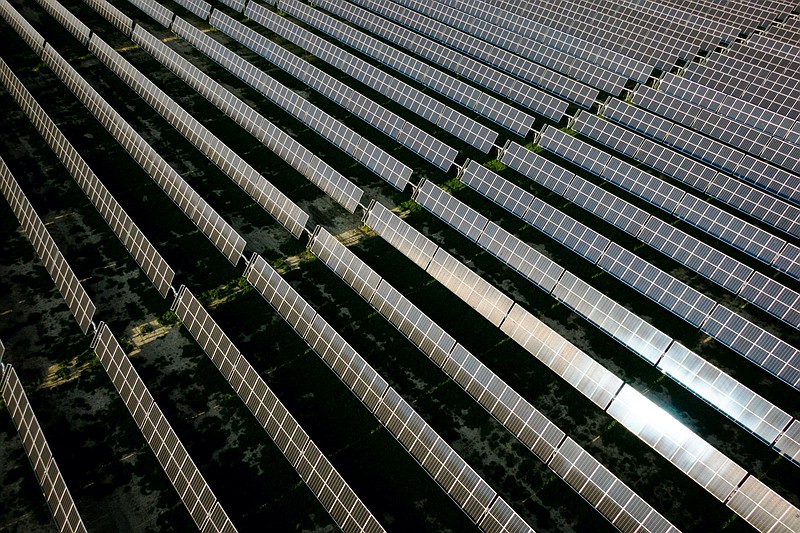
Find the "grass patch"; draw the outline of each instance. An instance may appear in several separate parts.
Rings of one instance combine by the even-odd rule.
[[[500,161],[496,159],[484,163],[485,167],[495,172],[499,172],[504,170],[508,167]]]

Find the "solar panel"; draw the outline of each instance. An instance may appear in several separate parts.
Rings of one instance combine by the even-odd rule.
[[[592,114],[581,111],[576,115],[573,129],[579,133],[621,153],[629,157],[633,157],[635,155],[642,143],[642,137],[628,130]]]
[[[372,229],[403,254],[423,269],[427,268],[438,248],[436,245],[419,232],[396,216],[388,209],[378,202],[373,200],[364,216],[364,223]]]
[[[568,436],[549,463],[553,470],[605,516],[621,531],[652,531],[677,532],[678,530],[598,461],[590,455]]]
[[[800,279],[800,247],[797,246],[789,242],[782,250],[779,256],[774,259],[773,266],[777,269],[788,274],[796,279]]]
[[[759,272],[755,272],[747,281],[740,291],[739,296],[796,328],[800,327],[800,294],[777,281]]]
[[[219,505],[215,496],[149,392],[110,329],[105,323],[101,323],[92,341],[91,345],[134,419],[198,528],[203,527],[208,520],[213,520],[217,527],[226,531],[235,531],[233,524]],[[133,392],[126,397],[122,392],[128,389]]]
[[[7,0],[0,0],[0,13],[6,21],[34,51],[37,55],[41,55],[46,40],[27,22]]]
[[[43,54],[43,58],[47,64],[137,162],[184,212],[231,263],[236,264],[241,256],[246,242],[136,131],[48,44]]]
[[[169,28],[172,22],[174,15],[172,11],[154,0],[127,0],[132,4],[138,8],[157,22],[166,28]]]
[[[455,229],[472,240],[477,241],[489,220],[467,206],[431,182],[423,179],[417,188],[413,197],[418,203],[447,222]]]
[[[490,221],[479,239],[478,244],[516,271],[547,292],[551,291],[564,271],[563,268],[496,224]]]
[[[800,351],[761,328],[752,323],[723,306],[717,306],[706,322],[702,325],[701,330],[715,338],[715,339],[796,388],[800,385]]]
[[[707,193],[717,199],[740,210],[794,237],[800,237],[800,209],[795,206],[752,187],[732,177],[719,173],[715,179],[709,186]]]
[[[596,175],[601,175],[611,156],[608,154],[553,127],[548,125],[542,133],[542,137],[539,143],[542,147],[551,152],[556,154]]]
[[[83,332],[87,333],[92,323],[92,319],[95,311],[95,306],[47,230],[45,225],[39,217],[3,160],[0,157],[0,189],[29,239],[34,249],[59,290]]]
[[[685,266],[733,293],[737,294],[754,273],[753,269],[665,222],[655,217],[651,217],[647,222],[639,235],[639,239]]]
[[[8,90],[56,154],[123,244],[164,298],[169,292],[174,276],[174,272],[97,177],[70,143],[4,62],[0,58],[0,78]]]
[[[695,353],[676,342],[672,344],[664,356],[658,363],[658,368],[727,416],[756,435],[771,446],[793,418],[791,416],[700,357]]]
[[[775,442],[774,447],[797,464],[800,464],[800,421],[795,419],[791,423],[783,432]]]
[[[592,263],[596,263],[611,242],[609,239],[548,204],[536,198],[522,219],[528,223]]]
[[[675,466],[721,501],[725,502],[747,475],[746,471],[713,447],[668,413],[630,386],[624,385],[606,411]]]
[[[500,158],[501,162],[520,173],[558,194],[563,194],[575,174],[516,143],[512,142],[505,147]]]
[[[598,263],[599,267],[616,277],[625,283],[696,327],[700,326],[716,305],[714,301],[692,288],[625,249],[615,243],[611,243]]]
[[[633,236],[637,236],[650,216],[647,212],[625,201],[611,193],[576,175],[565,191],[563,196],[567,199],[586,210],[600,217],[607,222]]]
[[[210,20],[211,24],[330,99],[407,147],[415,146],[419,148],[418,154],[446,172],[454,162],[457,151],[429,134],[412,125],[414,137],[421,137],[419,145],[409,143],[406,136],[399,135],[401,129],[396,126],[405,120],[371,100],[355,92],[343,83],[299,57],[292,54],[268,39],[219,11],[214,11]],[[280,34],[302,44],[305,48],[315,50],[317,46],[305,44],[312,35],[260,6],[253,4],[250,8],[253,19],[266,23],[267,27],[281,32]],[[303,35],[295,36],[304,31]]]
[[[523,308],[515,304],[510,311],[500,327],[502,331],[597,405],[605,409],[623,384],[620,379]]]
[[[89,6],[127,36],[130,36],[133,29],[133,23],[132,19],[113,6],[106,0],[82,0]]]
[[[558,73],[540,66],[530,61],[477,38],[427,17],[417,15],[413,12],[392,2],[360,2],[356,2],[390,19],[397,21],[411,29],[473,57],[532,84],[586,108],[591,107],[597,98],[598,91]],[[400,1],[400,5],[412,5],[417,11],[422,11],[425,4]]]
[[[316,156],[231,93],[169,48],[163,43],[141,27],[136,27],[133,33],[133,40],[154,57],[175,73],[217,107],[321,189],[351,213],[358,207],[363,191]]]
[[[366,62],[298,28],[289,29],[287,21],[275,21],[275,15],[255,4],[250,4],[245,12],[262,25],[285,36],[317,56],[374,89],[482,151],[488,153],[497,137],[497,133],[462,114],[454,111],[413,87],[388,75]],[[340,29],[330,18],[302,4],[290,1],[282,3],[282,9],[306,22],[321,27],[327,32],[333,32],[338,38]]]
[[[401,26],[341,0],[324,0],[316,5],[359,26],[449,70],[551,119],[558,121],[562,118],[568,106],[567,102],[558,99],[504,73],[482,64],[478,61],[427,38],[412,34]],[[296,5],[295,0],[286,0],[282,6]],[[291,14],[297,15],[292,9]]]
[[[429,425],[391,388],[368,365],[324,320],[321,316],[317,314],[312,325],[302,335],[311,347],[324,359],[363,402],[370,407],[381,422],[473,520],[479,520],[497,495]],[[284,281],[274,282],[275,278],[281,278],[259,256],[254,255],[248,264],[246,275],[251,283],[262,295],[299,333],[298,325],[284,309],[284,302],[291,301],[300,308],[311,307]],[[282,283],[288,288],[289,295],[279,289]]]
[[[534,198],[532,194],[500,177],[475,161],[468,161],[460,180],[468,186],[494,201],[499,205],[518,217],[522,217],[528,209]]]
[[[88,42],[91,31],[88,27],[56,0],[37,0],[38,4],[43,8],[77,39],[85,46]]]
[[[770,489],[763,483],[751,475],[747,477],[742,484],[726,504],[728,506],[755,528],[761,531],[797,531],[800,527],[800,518],[795,507],[790,503]]]
[[[209,36],[194,27],[180,17],[176,17],[172,30],[219,64],[257,90],[271,101],[302,122],[396,188],[402,190],[408,183],[412,170],[369,141],[283,85]]]
[[[508,297],[440,247],[434,255],[427,270],[430,275],[450,290],[494,325],[499,327],[513,305],[513,301]]]
[[[208,20],[211,13],[212,8],[210,4],[204,0],[174,0],[180,5],[204,20]]]
[[[86,532],[86,528],[55,460],[15,369],[10,365],[5,368],[0,380],[2,387],[2,398],[13,421],[49,506],[59,531],[64,533]],[[0,343],[0,358],[2,358],[2,343]]]
[[[672,342],[671,338],[570,272],[565,272],[553,289],[552,295],[560,301],[636,354],[652,364],[656,364]]]

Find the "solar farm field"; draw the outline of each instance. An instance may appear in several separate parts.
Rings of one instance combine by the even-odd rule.
[[[0,228],[0,531],[722,531],[800,532],[800,4],[787,1],[517,2],[478,0],[211,0],[0,0]]]

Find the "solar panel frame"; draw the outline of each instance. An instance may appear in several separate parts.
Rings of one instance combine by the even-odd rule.
[[[725,504],[754,527],[763,531],[791,531],[800,529],[800,520],[795,507],[752,475],[747,477],[735,493],[731,497]]]

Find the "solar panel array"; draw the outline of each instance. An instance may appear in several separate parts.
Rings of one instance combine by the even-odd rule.
[[[123,401],[198,528],[203,531],[232,532],[236,530],[229,518],[152,396],[108,326],[102,322],[92,341],[92,347]]]
[[[168,27],[170,26],[174,17],[174,13],[169,9],[154,0],[127,0],[132,4],[163,26]]]
[[[84,79],[62,56],[47,44],[43,54],[44,61],[49,66],[95,117],[115,138],[138,163],[226,257],[231,263],[236,264],[241,257],[246,242],[134,129]]]
[[[4,161],[0,157],[0,189],[19,222],[37,254],[61,293],[69,308],[84,333],[88,332],[91,326],[95,310],[95,306],[47,230],[45,225],[36,212]]]
[[[257,90],[271,101],[289,113],[380,177],[400,190],[407,186],[412,170],[365,138],[275,80],[256,67],[225,47],[220,43],[177,16],[171,29],[216,62]]]
[[[257,254],[249,260],[245,274],[248,281],[334,371],[362,402],[426,470],[471,519],[480,525],[480,520],[488,520],[487,515],[495,502],[502,499],[416,412],[318,313],[273,269]],[[517,525],[525,525],[520,517],[510,522]]]
[[[514,303],[506,317],[501,319],[499,329],[571,384],[579,391],[602,408],[675,466],[722,502],[726,502],[749,473],[708,443],[662,408],[634,389],[589,357],[518,304]],[[465,274],[480,277],[447,253],[451,264],[439,270],[434,262],[442,249],[438,247],[427,270],[435,278],[478,311],[490,322],[494,321],[494,308],[484,306],[497,298],[469,299],[471,295],[462,290],[458,283],[446,276],[451,275],[464,279]],[[758,507],[757,513],[761,519],[770,512],[769,506],[782,498],[767,487],[769,503]],[[392,226],[382,222],[383,218],[374,217],[379,226],[371,226],[379,235],[391,238]],[[373,203],[369,210],[388,211],[381,204]],[[490,285],[485,293],[503,294]],[[420,198],[418,190],[417,197],[424,206],[425,198]],[[368,212],[364,220],[369,225],[370,216]],[[800,512],[793,518],[800,523]]]
[[[305,83],[385,134],[413,151],[439,168],[446,171],[452,166],[458,152],[438,139],[366,97],[352,90],[345,84],[299,57],[292,54],[268,39],[219,11],[214,11],[210,23],[231,37]],[[302,38],[306,31],[254,3],[248,6],[251,18],[266,26],[267,21],[273,22],[268,27],[278,26],[283,29],[282,35],[293,37],[294,42],[303,42]],[[315,47],[304,43],[306,49]]]
[[[498,69],[587,109],[591,107],[597,99],[598,91],[583,84],[507,51],[413,11],[403,6],[412,5],[418,9],[420,4],[405,0],[395,3],[390,0],[379,0],[368,2],[353,0],[358,4],[425,36],[445,44],[453,49],[464,53]]]
[[[15,369],[10,366],[1,367],[0,382],[2,386],[2,398],[15,427],[38,480],[59,531],[63,533],[70,532],[87,532],[86,528],[57,464]]]
[[[370,64],[339,48],[295,29],[290,34],[292,40],[301,40],[302,46],[332,65],[422,117],[484,152],[488,153],[497,137],[497,133],[487,127],[438,101],[412,86],[385,73]],[[324,24],[326,31],[337,34],[325,18],[319,16],[313,17],[314,11],[294,0],[281,2],[281,7],[303,19],[312,18],[311,23],[317,25]],[[249,4],[245,12],[266,27],[273,27],[266,11],[255,4]],[[286,33],[285,29],[280,33]]]
[[[740,209],[744,213],[766,222],[791,234],[799,232],[796,223],[791,218],[795,208],[764,193],[682,155],[613,123],[593,115],[581,114],[577,117],[575,128],[581,134],[640,162],[666,175],[708,194],[716,193],[718,199]],[[684,193],[670,184],[637,172],[666,192],[674,189],[676,199],[682,194],[678,205],[672,213],[727,243],[768,264],[774,264],[777,268],[778,255],[787,250],[785,241],[733,214],[727,212],[689,193]],[[721,184],[729,183],[750,201],[746,203],[722,193]],[[797,266],[781,270],[795,277],[800,276]],[[637,189],[627,190],[650,202],[648,195],[637,194]],[[763,207],[770,204],[777,209],[770,210]],[[660,202],[651,202],[661,208]]]
[[[511,247],[518,250],[527,248],[532,252],[538,254],[526,244],[495,225],[496,229],[490,231],[489,226],[477,242],[502,261],[579,314],[626,347],[664,372],[769,444],[773,444],[783,428],[787,426],[791,417],[762,397],[757,395],[702,359],[568,271],[560,273],[551,284],[541,284],[542,275],[531,275],[531,270],[520,268],[506,254],[500,253],[485,245],[486,235],[505,234],[505,243],[512,242]],[[482,166],[471,160],[461,178],[464,183],[518,216],[522,215],[514,209],[525,205],[509,202],[510,198],[532,196],[494,174]],[[462,218],[474,219],[482,216],[461,203]],[[454,204],[459,201],[451,197],[447,203]],[[452,223],[452,217],[443,217],[448,223]],[[788,454],[794,454],[791,445]],[[436,210],[437,216],[444,211]],[[780,446],[775,448],[784,451]]]
[[[169,293],[174,274],[172,269],[128,215],[38,103],[4,62],[0,58],[0,80],[62,162],[102,216],[163,297]]]
[[[37,32],[25,18],[20,15],[14,7],[6,0],[0,0],[0,13],[9,25],[24,39],[37,55],[42,53],[45,41],[43,37]]]
[[[177,3],[445,172],[456,162],[458,151],[374,101],[304,59],[310,53],[449,133],[487,154],[498,142],[498,134],[470,117],[480,115],[525,138],[537,120],[520,105],[600,144],[589,144],[551,126],[532,134],[547,157],[509,141],[498,153],[498,161],[793,327],[800,330],[800,245],[800,123],[794,105],[800,48],[791,44],[800,35],[783,0],[719,7],[710,0],[653,2],[574,0],[529,3],[452,0],[321,0],[309,6],[294,0],[267,1],[274,9],[241,0],[221,0],[270,32],[255,31],[200,0]],[[798,508],[709,443],[675,416],[590,357],[426,235],[437,230],[426,223],[420,232],[375,200],[362,204],[362,190],[201,70],[170,47],[128,17],[105,0],[83,1],[351,213],[362,207],[364,223],[497,328],[753,527],[761,531],[800,530]],[[440,179],[427,176],[412,186],[412,200],[794,463],[800,464],[800,422],[756,391],[715,365],[656,327],[640,316],[583,279],[433,183]],[[540,412],[328,231],[317,225],[307,246],[329,267],[594,508],[621,531],[678,531],[669,521]],[[500,177],[476,161],[458,165],[458,180],[566,247],[547,251],[560,258],[571,250],[728,348],[800,390],[800,354],[783,323],[772,328],[766,315],[717,303],[719,295],[669,274],[532,192]],[[308,303],[256,253],[244,268],[247,279],[480,529],[491,531],[529,531],[528,524]],[[335,521],[344,530],[382,531],[380,524],[186,286],[181,286],[172,308]],[[308,231],[309,216],[75,16],[56,0],[36,2],[297,238]],[[234,265],[246,244],[6,0],[0,0],[2,16]],[[106,325],[100,322],[92,346],[200,530],[236,530]],[[401,191],[410,183],[411,169],[262,71],[155,0],[130,0],[133,5],[182,37]],[[171,289],[174,273],[10,69],[0,59],[0,79],[163,296]],[[94,307],[53,243],[56,260],[44,261],[85,333],[93,325]],[[3,191],[28,232],[38,253],[53,242],[0,158]],[[463,113],[414,88],[418,83],[464,106]],[[600,101],[601,92],[619,96],[624,85],[636,105]],[[731,41],[759,26],[769,30],[745,43]],[[344,50],[344,45],[383,64],[379,69]],[[699,50],[712,51],[722,41],[725,50],[690,63]],[[611,121],[585,112],[566,116],[575,106],[596,109]],[[695,236],[695,227],[735,250]],[[387,74],[389,68],[414,81],[413,87]],[[785,32],[768,28],[776,20],[789,20]],[[688,233],[674,226],[673,216],[693,227]],[[737,259],[742,251],[768,267]],[[612,183],[599,186],[586,173]],[[650,204],[670,217],[651,215]],[[567,159],[572,171],[553,162]],[[704,195],[687,194],[684,184]]]
[[[36,0],[40,5],[77,39],[85,46],[89,39],[91,33],[90,29],[75,16],[59,3],[54,0]]]
[[[346,209],[352,213],[358,207],[363,191],[315,155],[223,87],[168,47],[142,27],[138,25],[134,30],[132,39],[144,49],[246,130]]]
[[[777,282],[757,273],[750,267],[657,218],[643,214],[645,221],[634,231],[629,231],[633,236],[724,288],[796,327],[800,324],[793,308],[800,300],[800,295]],[[598,149],[548,126],[543,135],[542,144],[545,148],[593,173],[603,176],[616,162],[618,168],[625,168],[637,173],[641,171],[615,158],[609,160],[606,167],[602,168],[603,160],[599,158]],[[626,208],[631,210],[635,207],[621,200],[617,200],[617,206],[615,210],[593,208],[592,212],[607,221],[619,227],[620,212]],[[669,214],[677,209],[680,200],[684,193],[673,186],[671,194],[665,192],[662,201],[658,202]],[[593,262],[597,262],[597,257],[590,256],[571,242],[568,246]],[[649,180],[658,181],[658,179],[645,174]],[[617,183],[618,179],[610,177],[610,181]],[[631,230],[626,222],[624,229]],[[533,205],[530,210],[538,211]],[[524,215],[523,220],[531,222]],[[639,185],[642,180],[634,180]],[[566,240],[557,238],[561,243]],[[576,177],[572,181],[583,179]],[[666,201],[671,196],[672,202]]]
[[[271,184],[250,165],[144,75],[96,35],[92,35],[89,47],[91,51],[179,131],[291,233],[299,238],[305,230],[309,216],[279,190]]]
[[[399,25],[375,15],[350,3],[339,0],[323,0],[314,4],[418,55],[473,82],[553,120],[560,121],[568,107],[567,103],[507,74],[486,66],[478,61],[427,38],[416,35],[412,36],[408,30]],[[280,5],[287,4],[285,0]]]
[[[443,0],[442,3],[522,36],[583,60],[641,83],[646,82],[653,68],[630,57],[553,28],[481,0],[467,2],[460,0]]]
[[[565,443],[565,434],[494,373],[427,316],[417,307],[322,227],[317,227],[313,235],[310,248],[325,264],[345,281],[424,353],[543,461],[550,466],[580,494],[586,498],[610,521],[622,530],[668,531],[675,529],[672,525],[608,470],[600,466],[607,483],[608,492],[592,490],[592,486],[579,483],[551,464]],[[578,451],[594,461],[580,446],[571,441]]]
[[[282,2],[282,7],[300,20],[334,37],[339,41],[379,61],[384,65],[426,86],[517,134],[524,136],[531,130],[535,121],[534,117],[454,77],[411,56],[340,21],[293,0]],[[335,54],[329,54],[324,44],[311,33],[274,15],[251,2],[247,9],[247,13],[265,27],[295,42],[324,60],[354,75],[361,81],[380,91],[383,86],[378,84],[375,77],[362,74],[369,72],[379,74],[377,70],[346,51],[334,50]],[[468,137],[461,131],[482,131],[465,116],[458,120],[470,126],[466,128],[451,128],[453,134],[483,147],[483,141],[474,135]],[[392,95],[387,89],[384,94]]]
[[[463,34],[450,33],[461,37],[465,34],[475,35],[492,44],[559,73],[584,83],[589,86],[610,94],[618,95],[626,84],[627,78],[601,68],[596,65],[541,45],[532,39],[524,38],[467,14],[437,3],[415,0],[401,0],[401,4],[461,31]],[[559,76],[554,76],[543,69],[526,62],[525,78],[539,75],[543,77],[554,77],[553,81],[571,84],[570,80]],[[513,56],[507,53],[497,54],[498,49],[481,44],[476,45],[501,61],[512,61]],[[470,39],[470,44],[476,44],[475,40]]]
[[[331,464],[259,374],[235,346],[202,305],[186,287],[182,286],[178,292],[172,308],[215,365],[269,435],[272,440],[301,476],[340,527],[345,531],[377,532],[384,530],[361,500]]]
[[[133,20],[115,7],[106,0],[83,0],[87,5],[93,9],[104,18],[110,22],[127,36],[131,35],[133,28]]]

